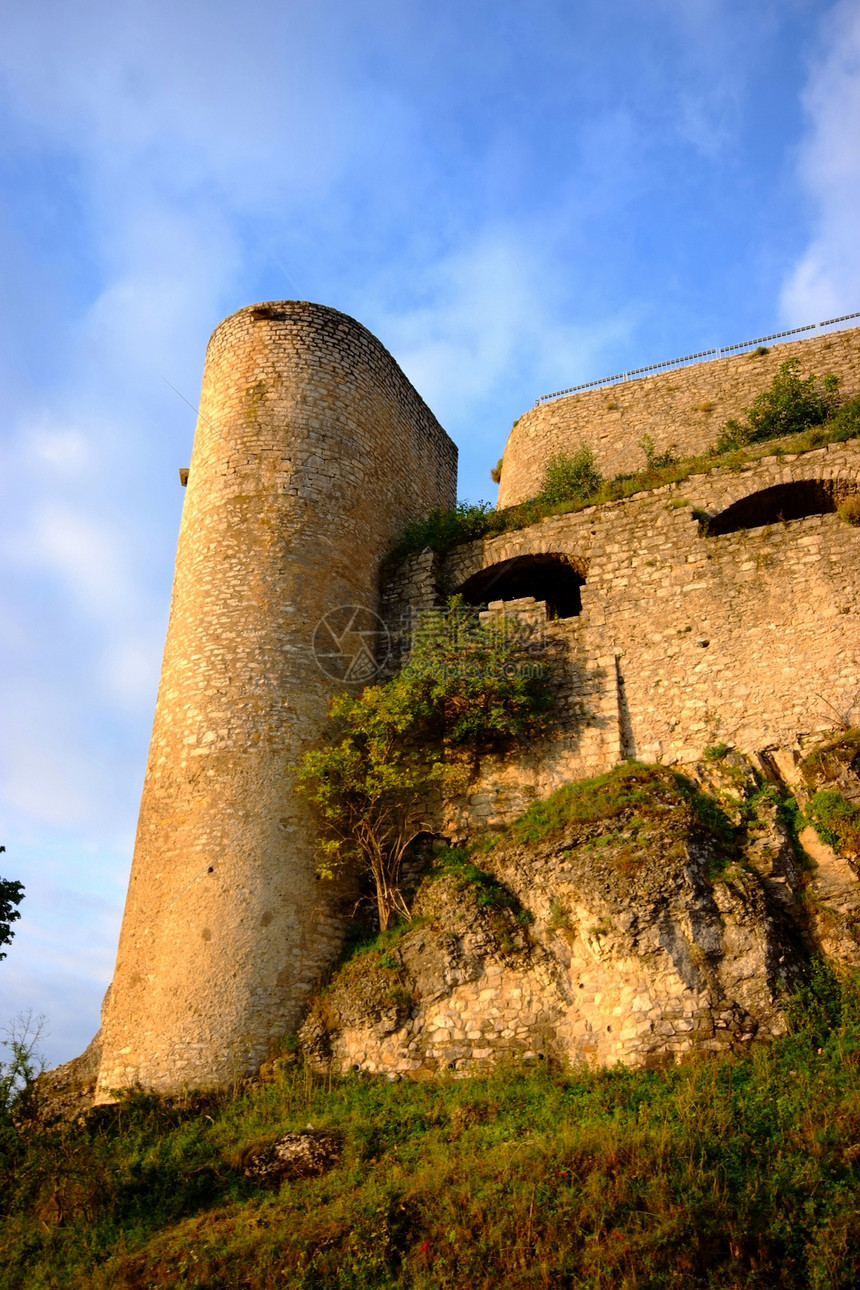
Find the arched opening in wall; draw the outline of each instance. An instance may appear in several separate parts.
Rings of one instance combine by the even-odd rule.
[[[858,492],[857,484],[839,480],[806,479],[777,485],[756,492],[736,502],[709,520],[704,530],[707,536],[718,536],[821,514],[834,513],[845,498]]]
[[[508,601],[530,596],[547,603],[547,611],[550,616],[564,619],[578,615],[581,611],[581,588],[585,582],[585,568],[583,563],[560,552],[534,555],[524,555],[491,565],[468,578],[459,589],[467,603],[478,606],[499,600]]]

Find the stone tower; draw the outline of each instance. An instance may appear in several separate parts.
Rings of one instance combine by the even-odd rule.
[[[356,605],[358,634],[345,638],[346,662],[371,641],[381,556],[406,522],[456,500],[456,448],[383,346],[356,321],[328,307],[289,301],[244,308],[218,325],[208,345],[199,415],[179,539],[171,612],[133,862],[115,972],[105,1015],[98,1097],[135,1083],[160,1091],[223,1085],[255,1068],[273,1039],[296,1026],[306,997],[339,946],[340,930],[333,889],[315,878],[316,833],[312,812],[292,789],[288,769],[324,728],[329,698],[341,685],[337,642]]]

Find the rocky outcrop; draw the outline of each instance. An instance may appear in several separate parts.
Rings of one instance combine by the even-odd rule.
[[[852,965],[860,961],[860,883],[857,876],[860,862],[856,846],[836,848],[820,836],[813,827],[807,825],[799,834],[807,865],[807,889],[809,920],[814,938],[823,953],[835,962]],[[837,794],[849,807],[860,808],[860,731],[843,731],[821,743],[798,762],[795,778],[796,795],[803,805],[812,806],[816,793]]]
[[[746,763],[718,771],[735,791],[723,797],[754,825],[734,824],[718,801],[667,769],[628,764],[597,780],[567,786],[529,812],[482,853],[444,855],[420,887],[414,906],[415,922],[394,945],[352,958],[313,1006],[300,1038],[316,1064],[422,1078],[447,1070],[462,1073],[506,1056],[562,1058],[596,1063],[657,1064],[674,1061],[694,1050],[718,1051],[774,1036],[785,1029],[783,999],[798,981],[806,955],[796,897],[802,878],[787,831],[768,802],[759,812],[743,807],[746,781],[757,784]]]
[[[340,1140],[331,1135],[309,1129],[303,1132],[286,1133],[273,1142],[261,1148],[252,1148],[245,1152],[241,1162],[242,1172],[254,1182],[276,1186],[285,1180],[306,1178],[318,1176],[326,1172],[336,1164],[341,1154],[342,1148]]]

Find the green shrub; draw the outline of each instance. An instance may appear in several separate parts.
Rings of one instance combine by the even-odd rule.
[[[497,515],[490,503],[483,501],[476,503],[461,501],[452,509],[436,508],[425,517],[407,524],[396,543],[388,553],[387,558],[390,562],[396,562],[408,555],[418,553],[428,548],[437,551],[444,551],[454,546],[480,538],[491,532]]]
[[[677,464],[679,460],[675,452],[676,445],[672,443],[661,453],[657,453],[654,438],[649,434],[644,434],[639,441],[639,446],[645,456],[646,466],[646,473],[651,474]]]
[[[828,426],[832,440],[837,442],[855,437],[860,433],[860,396],[856,396],[841,403],[829,419]]]
[[[721,454],[752,444],[803,432],[822,425],[835,415],[839,407],[838,378],[829,373],[821,383],[814,374],[802,379],[798,373],[800,361],[796,356],[783,362],[773,379],[771,388],[758,394],[750,407],[745,409],[746,424],[734,418],[727,419],[714,446],[714,453]]]
[[[813,958],[808,965],[804,982],[790,1000],[787,1010],[789,1026],[793,1033],[805,1035],[815,1048],[821,1048],[843,1021],[843,984],[830,965],[823,958]]]
[[[591,448],[584,444],[572,453],[561,451],[553,454],[547,462],[539,498],[551,504],[574,500],[583,500],[598,491],[603,483],[603,478],[597,467]]]
[[[823,789],[816,792],[806,808],[806,814],[821,839],[839,853],[853,855],[860,853],[860,810],[837,790]]]
[[[20,912],[16,907],[20,904],[24,894],[24,886],[17,881],[0,878],[0,946],[10,943],[14,934],[11,929],[11,923],[20,918]],[[6,957],[5,953],[0,950],[0,961]],[[0,852],[5,852],[5,846],[0,846]]]
[[[856,527],[860,527],[860,495],[854,495],[841,502],[837,508],[839,516],[847,523]]]
[[[373,876],[381,930],[387,929],[394,915],[411,916],[401,888],[401,871],[408,849],[427,828],[426,801],[434,794],[461,791],[467,753],[474,762],[484,749],[535,733],[548,714],[554,700],[546,662],[534,652],[518,620],[501,616],[482,622],[477,611],[454,596],[446,609],[425,614],[416,628],[408,656],[399,671],[384,684],[368,686],[358,695],[340,693],[331,701],[329,737],[323,746],[308,750],[294,770],[297,788],[317,809],[322,827],[318,873],[330,879],[345,868]]]

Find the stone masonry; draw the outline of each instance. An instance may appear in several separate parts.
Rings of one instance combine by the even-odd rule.
[[[315,877],[316,835],[310,808],[291,790],[288,769],[325,725],[328,700],[339,684],[318,667],[312,647],[315,628],[329,611],[344,629],[343,606],[377,607],[379,560],[405,523],[456,499],[456,448],[381,344],[355,321],[331,309],[300,301],[243,308],[215,329],[208,348],[199,417],[180,533],[171,613],[119,953],[103,1029],[99,1097],[135,1083],[159,1090],[226,1084],[258,1067],[273,1038],[296,1026],[309,993],[341,943],[336,891]]]
[[[475,856],[528,915],[481,905],[476,888],[452,874],[431,875],[420,887],[414,906],[415,924],[382,956],[370,954],[349,961],[314,1005],[300,1035],[305,1048],[319,1065],[421,1079],[452,1073],[462,1076],[499,1060],[551,1058],[600,1064],[663,1064],[696,1049],[713,1052],[772,1037],[786,1028],[780,995],[795,983],[801,959],[796,928],[783,900],[772,896],[750,853],[743,864],[726,864],[713,837],[696,827],[668,772],[647,772],[646,802],[611,818],[567,825],[547,839],[523,845],[503,836],[495,848]],[[797,865],[787,865],[788,881],[777,892],[794,897],[801,879]],[[784,849],[773,820],[766,837]]]
[[[860,492],[860,444],[855,440],[797,455],[773,454],[736,471],[718,469],[617,502],[543,520],[533,526],[455,548],[429,572],[430,553],[405,562],[388,581],[382,601],[390,620],[463,587],[480,570],[499,570],[499,582],[522,559],[554,552],[586,571],[579,615],[546,621],[546,639],[559,663],[559,714],[553,731],[534,747],[506,760],[486,759],[465,800],[452,805],[443,828],[456,839],[475,827],[501,825],[563,782],[603,772],[625,755],[669,765],[695,763],[708,745],[725,742],[746,751],[791,748],[840,719],[860,721],[860,530],[844,522],[834,508],[839,500]],[[795,519],[756,524],[756,508],[779,507],[772,490],[788,488],[821,512]],[[750,527],[707,537],[693,512],[730,519],[733,507]],[[517,601],[504,610],[517,613]]]
[[[211,337],[179,541],[170,621],[116,971],[104,1015],[97,1097],[136,1083],[161,1091],[228,1084],[258,1067],[273,1042],[300,1024],[311,995],[341,946],[343,892],[316,879],[317,827],[310,808],[291,788],[289,769],[325,729],[329,699],[350,677],[319,667],[319,624],[328,621],[329,661],[361,650],[367,616],[381,611],[399,649],[401,623],[460,589],[493,612],[523,615],[541,634],[560,694],[553,725],[542,739],[506,758],[485,759],[465,794],[439,807],[438,831],[452,841],[506,822],[563,782],[605,771],[627,757],[692,767],[707,746],[722,742],[779,764],[835,721],[860,721],[860,530],[844,522],[837,506],[860,491],[860,442],[854,440],[796,455],[780,450],[739,469],[712,468],[677,483],[456,548],[443,558],[427,551],[381,573],[383,557],[407,523],[456,500],[456,449],[387,351],[356,321],[325,307],[290,301],[246,307],[224,321]],[[566,888],[571,852],[546,852],[545,875],[499,856],[499,877],[537,912],[539,934],[528,954],[491,946],[480,920],[456,933],[460,950],[436,948],[449,1003],[423,1020],[420,1039],[402,1033],[398,990],[391,995],[394,1068],[434,1071],[461,1060],[445,1053],[462,1029],[470,1062],[488,1045],[531,1052],[541,1034],[552,1050],[611,1062],[684,1052],[687,1031],[721,1045],[720,1030],[742,1042],[753,1013],[763,1034],[779,1030],[772,977],[788,943],[753,889],[730,881],[721,895],[704,893],[707,850],[679,838],[673,891],[663,893],[660,844],[648,873],[655,914],[635,926],[638,870],[618,887],[611,955],[602,954],[600,893],[584,897],[595,857],[586,838],[578,851],[577,890]],[[520,419],[509,438],[499,499],[508,503],[536,493],[545,460],[556,449],[591,441],[605,470],[636,469],[641,435],[686,454],[701,452],[721,424],[768,385],[779,362],[797,352],[804,371],[837,372],[847,393],[860,389],[860,331],[855,330],[707,364],[544,405]],[[337,1062],[385,1069],[389,1047],[347,1011],[338,1020]],[[665,941],[658,912],[665,895],[685,936]],[[590,1002],[572,1007],[566,993],[578,979]],[[771,982],[759,997],[748,996],[752,979]],[[559,601],[553,572],[569,588]]]
[[[743,416],[743,409],[770,384],[780,364],[793,356],[800,360],[802,375],[834,373],[840,378],[840,390],[846,394],[860,394],[860,327],[774,346],[762,354],[754,351],[737,356],[706,362],[567,396],[533,407],[516,421],[506,443],[498,501],[499,508],[509,506],[539,493],[547,459],[559,450],[573,451],[583,443],[591,447],[603,474],[632,473],[644,467],[640,438],[650,434],[659,453],[673,446],[682,458],[706,453],[726,418]]]

